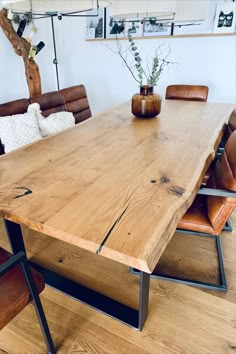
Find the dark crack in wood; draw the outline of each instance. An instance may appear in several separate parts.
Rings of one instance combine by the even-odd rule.
[[[119,222],[127,210],[129,206],[130,205],[128,205],[117,219],[113,224],[111,228],[109,230],[106,236],[105,236],[98,249],[96,252],[96,254],[99,254],[101,252],[102,248],[112,232],[115,227]]]
[[[127,199],[124,204],[125,206],[127,203],[131,198],[133,194],[134,194],[138,187],[136,187]]]

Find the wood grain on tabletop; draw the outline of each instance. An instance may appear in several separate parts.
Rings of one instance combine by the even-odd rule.
[[[144,120],[134,118],[130,112],[130,102],[125,103],[84,122],[66,131],[40,141],[0,157],[0,209],[3,217],[19,223],[95,253],[100,253],[106,257],[148,272],[153,270],[173,234],[178,222],[191,203],[197,191],[200,181],[213,157],[215,147],[222,133],[222,128],[234,107],[234,105],[177,101],[163,101],[162,112],[157,118]],[[16,187],[28,187],[33,193],[21,198],[13,199],[19,191]]]

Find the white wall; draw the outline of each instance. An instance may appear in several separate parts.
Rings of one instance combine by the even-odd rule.
[[[55,19],[55,27],[59,64],[60,84],[61,88],[82,83],[86,86],[90,104],[94,114],[130,98],[138,89],[138,85],[133,79],[127,69],[123,66],[120,58],[109,50],[108,46],[115,50],[116,46],[115,41],[90,42],[84,40],[86,18],[63,18],[62,22]],[[164,43],[169,44],[171,51],[169,59],[179,64],[170,66],[165,72],[155,90],[163,95],[168,84],[175,83],[204,84],[209,86],[209,101],[220,102],[229,102],[236,103],[236,36],[224,36],[222,37],[204,37],[138,40],[137,44],[144,58],[150,56],[158,45]],[[0,46],[1,50],[0,69],[0,103],[23,97],[27,97],[28,91],[25,79],[23,62],[22,58],[17,56],[2,31],[0,29]],[[54,57],[52,42],[51,24],[50,19],[37,21],[38,31],[35,42],[44,41],[46,46],[38,55],[36,60],[40,68],[43,92],[57,90],[55,71],[52,61]],[[128,41],[122,41],[122,46],[126,47]]]

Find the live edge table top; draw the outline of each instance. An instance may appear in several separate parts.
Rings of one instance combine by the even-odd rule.
[[[161,114],[157,118],[149,119],[135,119],[130,112],[130,101],[96,116],[68,130],[37,142],[0,157],[0,216],[64,241],[149,273],[153,271],[162,253],[173,235],[178,222],[193,201],[205,172],[214,157],[216,147],[221,137],[224,124],[235,106],[230,104],[203,103],[179,101],[163,101]],[[30,189],[32,193],[15,199],[26,191],[20,187]]]

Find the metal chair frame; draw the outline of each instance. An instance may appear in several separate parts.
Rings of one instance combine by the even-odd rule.
[[[32,299],[32,301],[42,332],[48,350],[48,354],[56,354],[56,352],[47,322],[41,302],[39,296],[30,268],[28,261],[24,252],[21,251],[16,254],[12,255],[10,259],[0,266],[0,276],[2,276],[18,264],[20,265],[22,272]]]
[[[189,279],[167,275],[163,275],[157,272],[151,274],[152,279],[153,278],[170,281],[183,284],[197,287],[210,290],[224,291],[228,291],[227,283],[224,266],[223,255],[220,238],[220,236],[218,235],[211,234],[193,231],[180,229],[176,229],[176,232],[192,235],[194,236],[207,237],[214,239],[216,242],[216,246],[217,250],[219,267],[220,271],[220,284],[215,284]],[[236,198],[236,192],[232,192],[225,190],[221,190],[209,188],[202,187],[198,192],[198,194],[214,196],[225,197]],[[225,226],[222,231],[232,232],[232,225],[228,219]],[[130,267],[129,272],[132,274],[139,274],[138,270]]]

